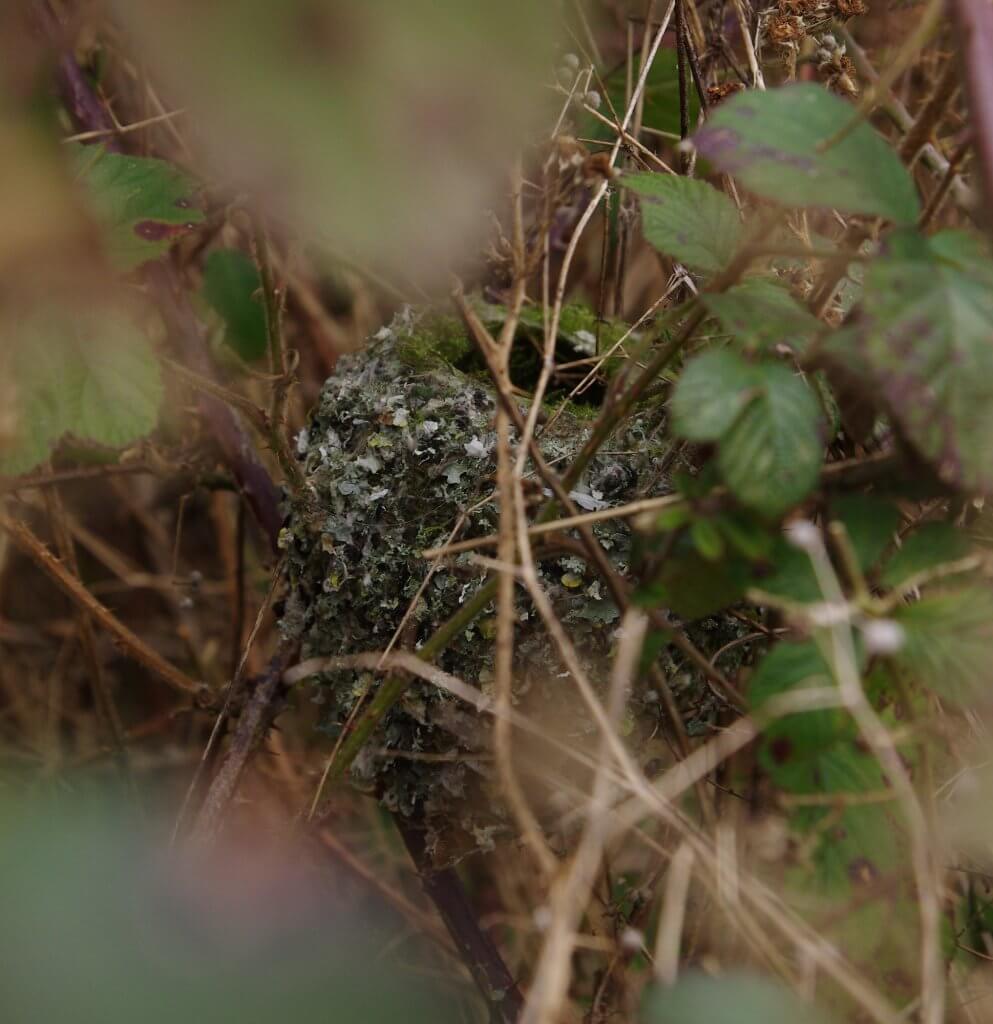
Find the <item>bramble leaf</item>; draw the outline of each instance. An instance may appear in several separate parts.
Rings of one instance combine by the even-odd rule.
[[[890,588],[896,588],[920,573],[966,558],[970,552],[970,544],[966,535],[948,522],[927,522],[917,528],[887,562],[881,576],[881,583]]]
[[[723,327],[748,348],[756,350],[764,350],[780,344],[788,345],[794,352],[802,351],[811,337],[817,334],[823,325],[798,302],[786,289],[762,278],[751,278],[720,293],[705,293],[700,298],[710,313],[717,317]]]
[[[129,317],[120,312],[51,309],[21,320],[11,357],[17,408],[17,426],[15,442],[0,455],[0,473],[13,474],[27,471],[42,462],[64,434],[111,448],[125,447],[151,431],[156,424],[162,389],[158,364],[147,340]]]
[[[754,366],[731,349],[712,349],[695,357],[687,363],[676,385],[670,405],[671,422],[674,433],[688,440],[702,442],[718,440],[732,425],[754,395],[759,385],[759,377]]]
[[[225,341],[244,359],[250,361],[261,358],[267,350],[267,336],[265,314],[261,298],[262,281],[258,268],[252,260],[239,250],[226,249],[213,251],[205,260],[203,291],[204,298],[225,323]]]
[[[861,570],[865,573],[876,564],[889,544],[900,523],[900,511],[892,503],[867,495],[854,494],[833,499],[831,506],[831,519],[843,524]]]
[[[904,629],[904,644],[895,659],[905,672],[941,696],[962,703],[986,696],[989,686],[989,667],[993,653],[993,594],[985,587],[973,586],[962,589],[927,595],[919,601],[898,609],[893,617]]]
[[[624,177],[623,184],[642,197],[643,232],[648,242],[665,255],[671,256],[691,269],[711,274],[721,271],[733,257],[741,238],[741,223],[736,207],[729,197],[704,181],[675,175],[646,173]]]
[[[171,164],[159,159],[127,156],[107,151],[101,147],[77,147],[74,153],[75,169],[98,221],[104,229],[106,247],[111,261],[118,270],[125,272],[164,255],[172,244],[203,220],[203,213],[194,206],[195,183]]]
[[[693,138],[699,152],[715,166],[731,175],[761,197],[789,206],[829,208],[884,217],[900,224],[913,224],[920,208],[912,179],[894,151],[868,123],[862,122],[839,141],[822,151],[818,148],[847,126],[855,113],[854,108],[819,85],[799,83],[768,90],[743,90],[719,106]]]
[[[762,514],[772,517],[779,515],[806,496],[816,483],[823,458],[823,447],[820,434],[820,410],[817,400],[806,384],[785,365],[770,363],[757,366],[760,384],[757,393],[734,424],[721,438],[718,459],[720,471],[729,488],[742,503]]]
[[[910,232],[891,238],[889,252],[869,265],[865,279],[864,314],[854,329],[837,334],[834,350],[843,360],[849,351],[868,374],[867,384],[879,396],[906,439],[948,485],[983,492],[993,492],[993,449],[988,442],[993,433],[993,270],[981,246],[968,237],[957,233],[940,234],[929,240]]]

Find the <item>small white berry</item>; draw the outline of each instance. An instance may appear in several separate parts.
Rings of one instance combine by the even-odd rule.
[[[821,535],[816,525],[808,520],[796,520],[788,525],[785,532],[788,542],[798,549],[809,552],[816,550],[821,545]]]
[[[872,619],[862,623],[862,633],[867,654],[890,655],[896,653],[902,649],[906,640],[906,635],[902,626],[897,622],[891,619]]]
[[[595,90],[589,90],[585,95],[584,100],[587,105],[595,109],[599,109],[602,103],[602,98],[599,92]]]
[[[628,951],[634,952],[640,950],[644,944],[645,938],[644,934],[639,930],[629,926],[622,931],[619,941],[622,948]]]
[[[562,60],[563,66],[574,72],[577,71],[580,65],[580,58],[574,53],[569,52],[569,53],[564,54]]]

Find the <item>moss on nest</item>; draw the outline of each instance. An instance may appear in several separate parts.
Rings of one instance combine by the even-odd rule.
[[[290,587],[282,629],[301,641],[303,657],[330,656],[386,648],[430,568],[419,552],[444,542],[458,522],[460,539],[496,530],[494,395],[452,366],[468,345],[450,321],[418,320],[408,313],[380,332],[365,352],[341,359],[337,374],[326,382],[311,421],[298,443],[306,480],[306,494],[292,506],[283,537]],[[437,860],[450,861],[478,846],[485,846],[510,826],[496,787],[488,752],[489,723],[436,687],[415,682],[352,767],[352,780],[376,792],[389,809],[424,820]],[[521,590],[517,605],[515,695],[520,705],[568,743],[586,744],[594,730],[529,600]],[[602,582],[577,553],[561,550],[541,556],[540,577],[594,682],[605,683],[619,613]],[[578,505],[591,509],[665,491],[664,445],[647,416],[634,421],[593,462],[573,493]],[[465,553],[447,562],[433,574],[401,633],[400,646],[416,648],[484,583],[486,573]],[[491,606],[439,658],[439,666],[486,691],[492,681],[495,611]],[[377,678],[365,673],[337,672],[320,676],[314,698],[325,705],[323,727],[334,736]],[[588,434],[588,426],[566,413],[539,439],[547,461],[561,468],[576,454]],[[626,572],[631,540],[627,523],[619,520],[597,524],[594,531],[621,573]],[[660,711],[656,695],[633,695],[631,705],[632,743],[657,731]],[[521,740],[522,763],[530,759]]]

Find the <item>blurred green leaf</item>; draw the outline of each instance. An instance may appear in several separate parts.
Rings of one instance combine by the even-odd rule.
[[[146,338],[129,316],[119,311],[93,310],[63,310],[56,307],[23,318],[11,358],[17,398],[18,421],[16,442],[0,454],[0,473],[19,474],[41,463],[64,434],[113,448],[129,445],[154,429],[163,392],[158,364]]]
[[[661,253],[672,257],[690,268],[708,274],[717,273],[727,265],[736,252],[741,236],[741,223],[737,209],[730,198],[707,183],[696,179],[661,173],[624,175],[623,184],[642,197],[643,231],[646,239]]]
[[[719,529],[710,519],[701,518],[694,521],[690,529],[690,535],[697,550],[707,561],[714,562],[720,559],[725,550],[724,540]]]
[[[896,588],[917,574],[966,558],[970,554],[971,546],[965,533],[949,523],[939,522],[929,522],[921,525],[907,538],[886,564],[881,576],[881,581],[887,588]]]
[[[759,589],[790,601],[805,603],[817,602],[823,600],[821,589],[809,557],[806,552],[799,549],[780,536],[776,541],[769,560],[770,566],[766,574],[756,581],[756,585]]]
[[[732,426],[721,438],[718,456],[720,471],[729,488],[743,504],[769,517],[777,516],[805,497],[816,484],[823,458],[823,445],[820,434],[820,407],[811,390],[789,367],[776,363],[757,365],[759,377],[758,392]]]
[[[715,348],[696,356],[687,363],[676,384],[670,404],[671,426],[675,434],[688,440],[700,442],[716,441],[726,433],[759,389],[760,379],[755,367],[731,349]]]
[[[828,1018],[818,1009],[803,1001],[789,990],[763,977],[737,972],[730,972],[716,978],[701,972],[690,971],[682,975],[673,987],[654,987],[649,990],[642,1007],[641,1018],[643,1024],[802,1024],[825,1024]]]
[[[780,344],[788,345],[794,352],[801,352],[811,338],[820,331],[822,324],[793,297],[786,288],[765,279],[751,278],[720,293],[703,293],[700,299],[710,312],[717,317],[723,327],[748,348],[761,351]]]
[[[948,232],[927,240],[913,232],[903,232],[889,238],[890,251],[870,265],[866,273],[863,313],[854,329],[836,335],[836,359],[865,368],[865,386],[883,402],[904,436],[947,485],[989,493],[993,486],[993,372],[993,268],[983,247],[967,236]]]
[[[252,361],[263,357],[267,350],[267,335],[265,313],[261,292],[262,285],[261,276],[255,262],[239,250],[226,249],[212,251],[205,261],[203,291],[204,298],[225,323],[225,341],[245,360]]]
[[[834,208],[847,212],[882,216],[899,224],[914,224],[920,208],[912,179],[894,151],[864,120],[840,141],[819,152],[819,147],[848,125],[856,109],[819,85],[800,83],[767,90],[744,90],[718,106],[693,138],[700,154],[761,197],[789,206]]]
[[[194,206],[196,187],[193,181],[170,164],[160,159],[127,156],[106,151],[101,147],[79,147],[73,150],[74,166],[97,218],[104,230],[104,238],[109,257],[116,268],[125,272],[163,256],[174,243],[203,220],[203,213]]]
[[[900,608],[892,616],[903,628],[905,635],[904,645],[894,659],[904,672],[941,696],[960,703],[988,698],[990,682],[989,667],[993,658],[993,595],[988,588],[977,586],[927,595],[917,602]]]
[[[835,498],[831,504],[831,519],[843,524],[861,570],[866,573],[876,564],[893,538],[901,519],[899,509],[891,503],[868,495],[854,494]]]
[[[173,104],[184,107],[213,177],[229,189],[250,192],[254,205],[308,239],[405,274],[445,276],[454,247],[477,229],[479,210],[494,199],[505,153],[547,114],[540,85],[552,63],[556,5],[510,0],[497,4],[467,4],[459,0],[364,0],[214,0],[207,4],[186,0],[112,0],[110,7]]]
[[[765,729],[760,748],[760,759],[772,778],[781,783],[783,766],[791,770],[795,764],[833,746],[837,740],[850,732],[850,717],[840,708],[826,708],[788,715],[775,720]],[[776,645],[764,656],[748,682],[748,704],[752,711],[758,711],[773,697],[799,690],[833,686],[834,680],[830,668],[814,641],[801,642],[783,642]]]
[[[751,575],[751,566],[746,560],[731,552],[715,563],[700,554],[690,536],[683,535],[678,538],[653,579],[645,581],[636,592],[636,601],[643,607],[660,607],[670,610],[684,619],[692,620],[704,617],[735,603],[743,597]]]

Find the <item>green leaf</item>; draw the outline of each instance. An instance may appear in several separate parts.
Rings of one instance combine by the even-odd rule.
[[[940,522],[930,522],[922,525],[910,535],[887,563],[880,580],[887,588],[896,588],[918,574],[965,558],[969,555],[971,548],[968,538],[962,531],[948,523]]]
[[[693,138],[699,152],[719,169],[734,176],[757,195],[788,206],[834,208],[842,211],[882,216],[899,224],[913,224],[920,209],[913,181],[892,148],[864,121],[840,141],[821,152],[818,148],[848,124],[855,113],[854,108],[819,85],[801,83],[763,91],[746,89],[719,106]]]
[[[192,204],[197,187],[193,181],[170,164],[158,159],[127,156],[92,147],[77,147],[74,152],[74,166],[97,219],[104,229],[104,239],[110,259],[119,271],[129,271],[149,261],[162,257],[173,243],[204,220],[203,213]]]
[[[803,603],[814,603],[823,600],[821,589],[808,554],[780,537],[775,544],[770,560],[771,566],[767,574],[756,581],[756,586],[762,590],[771,594],[791,601]]]
[[[652,987],[646,996],[640,1018],[643,1024],[799,1024],[824,1024],[827,1018],[816,1008],[805,1002],[788,990],[762,977],[741,972],[729,972],[716,978],[698,971],[690,971],[682,974],[673,987]]]
[[[771,517],[779,515],[804,498],[816,484],[823,457],[823,447],[820,434],[820,409],[816,398],[806,384],[785,365],[774,363],[756,366],[760,381],[760,389],[729,431],[721,437],[718,463],[723,477],[730,489],[742,503],[762,514]]]
[[[976,491],[993,492],[993,379],[993,270],[983,250],[967,236],[948,233],[928,240],[909,232],[891,239],[892,252],[870,264],[865,277],[864,313],[853,333],[842,337],[868,372],[867,386],[882,400],[900,431],[947,485]]]
[[[646,127],[678,136],[680,131],[680,118],[678,65],[676,52],[672,49],[660,49],[656,55],[648,74],[643,95],[643,123]],[[623,65],[606,78],[606,91],[618,116],[623,118],[626,108],[627,71]],[[590,137],[613,141],[616,135],[612,129],[598,120],[590,118],[588,124]],[[699,114],[699,98],[695,89],[691,87],[688,94],[689,122],[691,126],[695,125]],[[601,112],[610,117],[609,109],[605,108]]]
[[[18,403],[17,434],[14,445],[0,456],[0,473],[17,475],[41,463],[64,434],[112,448],[124,447],[150,432],[156,424],[162,392],[158,363],[146,339],[128,315],[118,312],[74,310],[70,312],[54,308],[22,320],[12,361]]]
[[[260,274],[255,262],[239,250],[215,250],[205,260],[203,291],[204,298],[225,323],[225,339],[242,359],[250,361],[261,358],[267,352],[267,335],[265,313],[261,295],[262,283]]]
[[[674,258],[691,269],[710,274],[718,273],[728,264],[736,251],[741,237],[741,223],[736,207],[729,197],[705,182],[676,175],[645,173],[623,177],[623,184],[642,197],[643,229],[645,237],[659,252]]]
[[[694,521],[690,529],[690,535],[697,550],[708,562],[717,562],[724,553],[725,547],[724,540],[720,531],[713,521],[705,518],[701,518]]]
[[[850,720],[841,708],[828,708],[787,715],[772,722],[765,730],[760,750],[760,760],[773,779],[781,782],[783,766],[791,766],[828,748],[850,731]],[[757,711],[772,697],[799,690],[833,685],[833,674],[815,642],[808,641],[803,643],[782,642],[772,648],[764,657],[749,680],[748,699],[751,710]]]
[[[900,511],[893,504],[874,497],[855,494],[833,499],[831,506],[831,518],[844,525],[861,570],[866,573],[875,565],[891,541],[900,523]]]
[[[872,886],[883,876],[891,874],[905,863],[901,833],[887,802],[845,805],[844,796],[885,791],[886,783],[875,759],[861,752],[853,744],[845,744],[822,756],[811,766],[812,776],[824,781],[823,791],[840,797],[837,807],[801,807],[790,818],[791,828],[805,839],[811,837],[819,839],[812,853],[813,883],[825,896],[845,897],[856,887]]]
[[[775,544],[776,537],[771,533],[767,524],[746,511],[738,509],[715,517],[714,522],[734,548],[748,559],[756,562],[768,558]]]
[[[788,345],[794,352],[801,352],[811,338],[824,326],[792,296],[787,289],[761,278],[752,278],[721,293],[703,293],[701,300],[709,311],[718,318],[722,326],[748,348],[761,351],[781,344]]]
[[[677,539],[654,579],[648,580],[639,587],[636,593],[636,602],[643,607],[660,607],[670,610],[685,620],[699,619],[738,602],[743,596],[748,585],[752,566],[745,560],[731,552],[717,562],[709,561],[700,554],[689,536],[683,535]]]
[[[926,596],[916,603],[898,609],[894,616],[905,632],[904,645],[895,659],[903,671],[940,695],[964,705],[979,698],[988,699],[990,680],[989,668],[993,654],[993,594],[985,587],[975,586]]]
[[[728,431],[748,403],[755,395],[761,381],[756,368],[731,349],[711,349],[691,359],[679,377],[670,404],[671,426],[675,434],[688,440],[700,442],[716,441]]]

